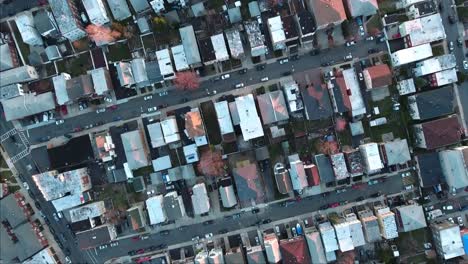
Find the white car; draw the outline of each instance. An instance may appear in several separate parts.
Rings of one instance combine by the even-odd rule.
[[[96,110],[96,112],[97,114],[102,113],[106,111],[106,108],[100,108]]]
[[[449,217],[448,220],[449,221],[453,224],[455,223],[453,218],[451,217]]]
[[[149,109],[148,107],[148,112],[150,112],[157,111],[157,107],[150,107]]]
[[[149,239],[149,236],[147,235],[143,235],[139,237],[141,238],[139,239],[144,240]]]
[[[62,119],[60,120],[56,120],[55,124],[56,122],[56,126],[57,125],[63,124],[64,122],[64,120]]]
[[[281,64],[284,64],[290,61],[288,60],[290,59],[285,58],[287,59],[283,59],[279,60],[280,65]]]
[[[347,55],[344,57],[345,62],[346,61],[349,61],[353,59],[353,57],[351,53]]]
[[[235,85],[235,88],[240,88],[244,87],[244,83],[239,83]]]
[[[63,214],[61,212],[57,212],[57,216],[61,219],[63,218]]]
[[[59,219],[56,213],[53,213],[53,217],[56,222],[59,222]]]
[[[359,74],[359,80],[361,81],[365,80],[363,78],[363,73],[361,72],[359,72],[358,76]]]
[[[453,206],[451,205],[446,205],[448,206],[443,206],[443,210],[453,210]]]
[[[209,234],[205,234],[205,238],[208,239],[212,238],[213,236],[213,234],[211,233],[207,233]]]
[[[224,80],[230,78],[230,74],[225,74],[221,76],[221,79]]]
[[[149,96],[146,96],[142,99],[146,100],[144,101],[152,99],[152,95],[147,95]]]
[[[374,39],[374,37],[373,36],[369,36],[365,39],[369,41],[375,40]]]
[[[468,70],[468,61],[464,60],[463,62],[463,66],[465,70]]]
[[[269,80],[269,78],[268,77],[264,77],[260,79],[262,80],[260,81],[265,82]]]
[[[363,36],[365,35],[365,33],[364,29],[362,25],[359,26],[360,35]]]
[[[113,102],[112,98],[108,97],[105,97],[104,99],[105,101],[110,103]]]
[[[109,246],[107,244],[99,246],[99,250],[102,250],[107,248]]]
[[[463,218],[460,216],[458,216],[457,219],[457,221],[460,227],[464,226]]]
[[[348,41],[347,43],[346,41],[346,46],[349,47],[354,45],[357,43],[354,41]]]
[[[454,46],[453,41],[450,41],[449,44],[449,51],[453,51],[454,50]]]
[[[110,245],[111,247],[115,247],[119,245],[119,243],[117,240],[116,242],[112,242]]]
[[[29,190],[29,186],[27,182],[23,182],[23,187],[27,190]]]
[[[160,92],[159,95],[160,96],[164,96],[168,94],[168,92],[166,91],[162,91],[164,92]]]

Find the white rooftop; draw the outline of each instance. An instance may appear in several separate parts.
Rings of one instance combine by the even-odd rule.
[[[456,66],[456,59],[454,55],[452,54],[446,54],[439,56],[430,58],[416,63],[416,65],[413,71],[414,75],[418,77],[436,72],[453,68]]]
[[[96,94],[98,95],[102,95],[104,94],[113,88],[108,69],[104,67],[100,68],[92,69],[86,73],[91,74],[94,89]]]
[[[346,86],[346,88],[350,90],[350,93],[349,98],[351,103],[352,113],[353,117],[355,117],[366,114],[366,109],[356,74],[354,67],[349,69],[343,70],[342,72]]]
[[[146,204],[147,210],[151,225],[157,224],[165,222],[167,218],[163,208],[163,195],[159,195],[148,198],[146,201]]]
[[[450,188],[454,188],[459,189],[468,186],[468,149],[467,145],[462,147],[458,147],[450,150],[444,150],[439,152],[439,157],[443,173],[447,182],[447,184]]]
[[[331,226],[330,222],[326,222],[319,224],[319,229],[322,239],[325,251],[326,252],[333,252],[339,249],[338,243],[336,237],[335,231],[333,227]]]
[[[224,37],[223,33],[222,33],[212,36],[211,37],[211,41],[215,52],[215,56],[217,61],[224,61],[229,59],[229,56],[224,38]]]
[[[368,143],[359,146],[365,165],[367,172],[375,172],[383,168],[383,165],[382,161],[380,157],[378,145],[377,143]]]
[[[167,144],[181,140],[180,139],[180,137],[178,129],[177,122],[175,116],[170,116],[165,119],[161,121],[161,125],[164,136],[165,141]]]
[[[399,221],[403,232],[408,232],[423,228],[427,226],[424,212],[422,206],[415,204],[410,204],[412,205],[401,206],[397,208],[399,215]]]
[[[404,22],[399,26],[400,35],[405,36],[409,35],[410,46],[416,46],[444,39],[446,38],[444,27],[440,13],[435,13],[435,14]]]
[[[234,132],[233,124],[232,123],[228,105],[227,101],[220,101],[222,102],[218,102],[214,103],[215,109],[217,116],[219,127],[220,127],[221,135],[229,134]]]
[[[362,226],[361,221],[359,221],[354,213],[346,215],[346,221],[349,225],[350,233],[354,248],[355,247],[357,247],[365,245],[366,243],[364,236],[363,230]]]
[[[165,75],[170,75],[174,73],[174,71],[172,63],[170,56],[169,49],[164,49],[156,52],[156,56],[157,56],[159,66],[161,74],[164,76]]]
[[[257,112],[254,99],[252,93],[247,95],[238,97],[235,99],[237,110],[239,116],[241,129],[242,131],[243,137],[245,141],[256,138],[264,136],[264,134],[261,122]]]
[[[223,207],[228,208],[230,208],[237,204],[237,200],[234,189],[233,185],[229,185],[229,186],[222,187],[224,186],[219,186],[219,190],[223,206]]]
[[[152,161],[153,169],[156,172],[164,170],[166,170],[172,167],[172,165],[171,160],[169,155],[164,156],[160,157]]]
[[[161,124],[160,122],[155,122],[157,123],[148,124],[147,127],[150,138],[151,146],[154,148],[160,147],[166,145],[165,141],[164,140],[164,136],[162,131]]]
[[[83,0],[83,5],[87,13],[89,18],[92,23],[98,25],[102,25],[107,23],[110,22],[110,21],[103,3],[103,0]]]
[[[99,201],[88,204],[69,210],[68,213],[70,217],[70,220],[72,223],[81,221],[83,220],[90,219],[103,215],[106,211],[104,201]]]
[[[432,56],[433,55],[431,45],[428,43],[421,45],[399,50],[391,54],[391,61],[394,67],[395,66],[399,66],[414,62],[428,58]]]
[[[414,83],[414,79],[413,78],[409,78],[409,79],[402,80],[398,82],[397,87],[398,90],[400,95],[405,95],[409,94],[414,93],[416,92],[416,88]]]
[[[294,154],[287,157],[290,164],[290,168],[289,173],[290,171],[291,182],[294,190],[298,191],[302,190],[308,186],[307,176],[306,175],[303,162],[299,159],[299,155],[298,154]]]
[[[200,183],[198,184],[197,184],[192,187],[192,191],[193,193],[191,197],[194,211],[194,214],[199,215],[203,214],[208,213],[210,209],[210,205],[209,198],[208,196],[206,187],[204,183]]]
[[[300,93],[299,88],[297,84],[292,77],[290,78],[286,78],[281,80],[281,84],[284,90],[289,107],[290,111],[293,112],[301,110],[304,108]]]
[[[273,46],[275,50],[285,49],[284,41],[286,40],[286,36],[283,27],[281,16],[277,16],[268,19],[268,26],[270,33]]]
[[[239,58],[240,57],[244,54],[244,50],[239,31],[235,29],[230,29],[225,31],[225,34],[227,39],[230,52],[231,56],[235,58]]]
[[[330,156],[330,157],[333,168],[334,173],[337,180],[340,180],[348,178],[350,176],[346,166],[346,162],[343,153],[337,153]]]
[[[443,252],[439,252],[443,257],[445,259],[451,259],[456,257],[465,255],[463,244],[461,239],[460,228],[458,225],[449,223],[444,223],[440,225],[436,225],[435,229],[439,229],[439,234],[438,236],[440,240],[440,250]]]
[[[189,65],[188,65],[186,56],[185,55],[184,48],[182,44],[181,44],[171,48],[172,53],[176,70],[179,71],[181,71],[189,69]]]
[[[190,144],[192,145],[187,145],[183,147],[183,150],[187,164],[193,163],[199,161],[199,157],[198,153],[197,146],[196,144]]]
[[[341,252],[344,252],[349,251],[354,249],[354,247],[353,242],[351,238],[351,234],[349,226],[349,223],[348,223],[344,221],[343,222],[336,224],[334,224],[336,235],[340,249]]]
[[[453,69],[450,69],[438,72],[435,73],[435,77],[436,85],[434,86],[442,86],[453,83],[458,82],[457,71],[455,68],[451,68]]]
[[[143,167],[150,165],[148,160],[145,145],[141,135],[140,130],[134,130],[121,134],[122,143],[124,148],[125,154],[129,169],[134,170]]]
[[[80,194],[86,191],[92,189],[91,180],[89,176],[87,168],[81,168],[74,170],[60,173],[56,170],[46,172],[39,174],[33,175],[32,178],[41,193],[46,201],[54,200],[68,195],[72,195],[76,193]]]
[[[392,239],[398,237],[397,225],[396,222],[395,215],[388,207],[384,207],[376,210],[376,212],[379,224],[381,235],[386,239]]]

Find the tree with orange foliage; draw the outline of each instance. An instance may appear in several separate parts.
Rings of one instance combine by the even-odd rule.
[[[118,31],[112,29],[108,27],[91,24],[90,24],[85,29],[91,39],[92,40],[97,43],[108,43],[113,42],[119,38],[122,34]]]
[[[212,177],[216,177],[223,176],[225,172],[225,162],[222,158],[222,156],[221,152],[214,150],[209,149],[202,152],[199,163],[198,164],[198,170],[204,174],[206,176]]]
[[[316,148],[319,152],[323,154],[330,155],[334,154],[338,152],[338,143],[335,141],[325,141],[321,140],[316,142]]]
[[[338,132],[340,132],[344,130],[345,130],[347,123],[347,122],[344,118],[340,117],[339,116],[336,120],[335,126],[335,130]]]
[[[174,80],[174,84],[178,89],[185,90],[195,90],[200,87],[199,86],[199,78],[197,74],[193,71],[182,71],[184,72],[180,72],[176,73],[176,77]]]

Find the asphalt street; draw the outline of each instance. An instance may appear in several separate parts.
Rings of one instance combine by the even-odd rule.
[[[102,250],[89,250],[88,253],[92,255],[95,263],[102,263],[107,260],[127,255],[127,252],[163,243],[170,245],[178,244],[189,241],[196,236],[204,237],[208,233],[218,234],[220,230],[226,229],[230,232],[234,231],[238,231],[256,224],[259,220],[270,219],[274,222],[260,227],[263,228],[268,228],[273,225],[275,221],[318,211],[324,205],[336,202],[347,201],[352,202],[362,195],[365,199],[379,191],[383,194],[392,194],[401,192],[403,188],[403,184],[400,176],[396,175],[388,178],[385,182],[370,186],[366,186],[364,189],[358,190],[350,188],[346,192],[338,194],[332,191],[328,196],[316,195],[305,198],[285,208],[278,204],[270,205],[256,214],[249,212],[244,212],[239,219],[224,218],[215,220],[214,224],[208,225],[198,224],[192,225],[188,228],[181,231],[175,229],[170,231],[169,235],[161,235],[160,233],[152,234],[149,239],[143,240],[134,240],[130,238],[119,240],[119,247],[108,247]]]
[[[83,128],[89,124],[108,123],[120,119],[124,120],[140,116],[143,113],[147,113],[148,108],[163,104],[174,105],[182,103],[184,99],[189,100],[193,100],[206,97],[208,90],[212,96],[214,89],[218,93],[224,92],[235,89],[235,85],[243,82],[245,86],[252,85],[261,82],[260,79],[268,76],[270,80],[282,77],[284,73],[293,71],[300,72],[319,67],[324,62],[334,61],[336,63],[343,61],[344,56],[350,53],[356,58],[361,58],[368,57],[368,48],[376,48],[380,50],[386,49],[384,44],[373,41],[362,41],[351,47],[340,46],[313,56],[307,54],[302,56],[296,61],[290,61],[284,64],[275,63],[267,65],[263,71],[258,71],[255,69],[250,69],[244,74],[240,74],[236,71],[231,73],[231,78],[214,82],[210,81],[202,82],[197,90],[193,91],[183,91],[172,89],[168,89],[168,94],[160,98],[158,89],[150,100],[145,100],[142,96],[134,98],[123,104],[119,104],[117,109],[113,110],[108,109],[105,113],[97,113],[94,111],[86,113],[67,119],[62,125],[51,124],[35,128],[29,130],[29,140],[32,144],[39,143],[42,138],[61,136],[68,133],[73,133],[73,130],[78,127]]]

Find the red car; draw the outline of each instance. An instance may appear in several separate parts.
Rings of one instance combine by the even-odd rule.
[[[136,236],[132,237],[132,240],[140,240],[140,237],[139,236]]]
[[[336,203],[333,203],[329,205],[330,208],[334,208],[339,206],[340,205],[337,201]]]
[[[136,251],[138,255],[139,254],[143,254],[145,251],[145,249],[140,249]]]
[[[107,107],[112,110],[114,110],[118,108],[118,106],[117,105],[114,105]]]
[[[352,189],[363,189],[365,186],[365,184],[359,183],[360,184],[356,184],[352,186]]]
[[[151,260],[151,257],[142,257],[138,259],[137,258],[136,263],[140,263]]]

